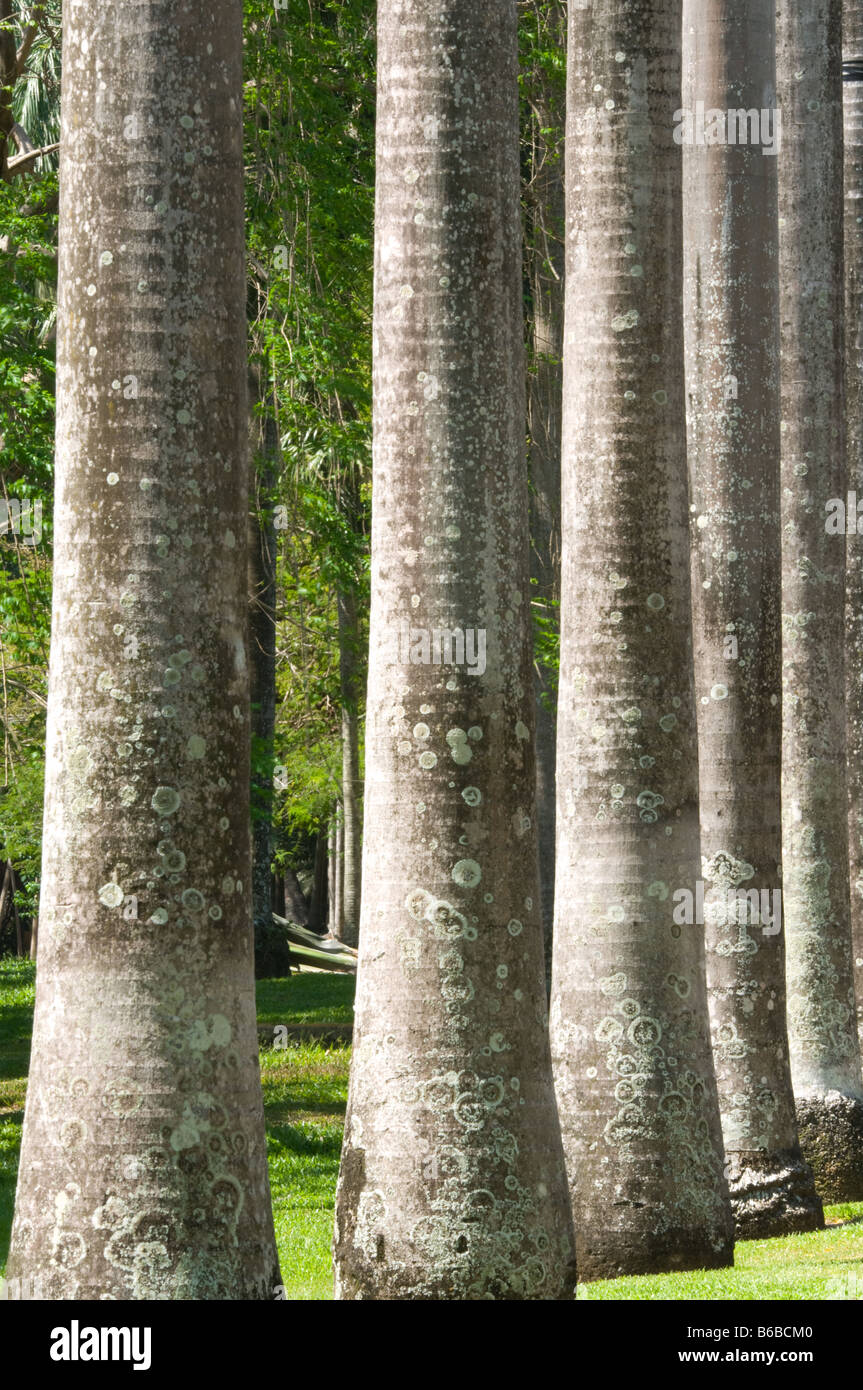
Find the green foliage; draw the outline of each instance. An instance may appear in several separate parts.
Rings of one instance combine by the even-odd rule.
[[[17,764],[15,774],[5,789],[0,786],[0,860],[11,860],[23,882],[24,891],[15,893],[19,914],[32,915],[37,911],[38,889],[41,855],[44,767],[43,755],[37,744],[29,749],[25,760]]]
[[[279,541],[278,717],[273,761],[277,855],[283,858],[297,833],[310,838],[331,814],[341,787],[341,701],[336,590],[341,586],[359,587],[361,613],[367,610],[370,451],[374,110],[374,14],[360,0],[289,0],[278,10],[264,0],[246,0],[246,118],[249,275],[257,308],[252,331],[253,354],[268,384],[269,406],[279,442],[278,481],[270,491]]]

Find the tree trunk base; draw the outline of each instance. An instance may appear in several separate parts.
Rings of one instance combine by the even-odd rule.
[[[822,1229],[824,1225],[823,1208],[815,1186],[812,1169],[798,1149],[769,1154],[763,1151],[751,1151],[726,1153],[730,1166],[729,1187],[737,1239],[761,1239]]]
[[[605,1226],[591,1228],[580,1221],[576,1213],[576,1263],[580,1283],[637,1275],[661,1274],[691,1270],[727,1268],[733,1265],[733,1241],[730,1237],[713,1243],[701,1233],[695,1234],[689,1229],[673,1228],[657,1233],[642,1230],[614,1231]]]
[[[863,1201],[863,1099],[832,1090],[797,1097],[796,1106],[801,1149],[812,1168],[818,1193],[825,1203]]]

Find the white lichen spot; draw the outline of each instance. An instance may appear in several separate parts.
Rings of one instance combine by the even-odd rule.
[[[151,807],[161,815],[166,816],[173,814],[180,807],[181,797],[177,790],[168,786],[159,786],[151,799]]]
[[[101,903],[106,906],[112,908],[119,906],[123,902],[124,896],[124,892],[121,886],[113,881],[102,886],[99,890],[98,896]]]
[[[188,758],[197,760],[204,757],[206,749],[206,742],[204,738],[197,734],[193,734],[188,738],[186,746],[186,754]]]
[[[481,868],[475,860],[469,859],[464,859],[457,862],[452,868],[451,875],[454,882],[464,888],[473,888],[480,882],[482,875]]]
[[[475,806],[480,804],[482,799],[481,791],[476,787],[470,786],[463,789],[461,796],[468,806]]]
[[[729,692],[727,686],[723,684],[716,684],[711,687],[710,696],[712,699],[718,701],[723,700],[728,697]]]
[[[611,322],[611,328],[615,333],[619,333],[634,327],[639,323],[639,312],[635,309],[631,309],[625,313],[615,316]]]
[[[660,593],[653,593],[648,596],[646,601],[649,608],[654,611],[661,611],[665,606],[665,599]]]
[[[426,770],[433,769],[437,764],[437,757],[434,752],[427,750],[420,755],[418,760],[420,767]]]

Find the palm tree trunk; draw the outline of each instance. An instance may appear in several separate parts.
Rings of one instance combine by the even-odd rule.
[[[848,488],[863,500],[863,4],[858,0],[846,0],[843,11],[844,190],[845,194],[844,243],[846,339],[846,440]],[[848,535],[846,551],[846,628],[847,769],[849,797],[849,874],[858,1035],[863,1047],[863,544],[856,530]]]
[[[822,1218],[809,1167],[802,1159],[797,1134],[785,1025],[785,948],[781,920],[781,694],[779,484],[779,359],[777,161],[759,144],[689,144],[685,147],[685,309],[693,558],[693,592],[701,783],[701,847],[705,900],[708,989],[730,1190],[738,1237],[757,1237],[816,1227]],[[775,25],[773,0],[756,0],[731,14],[723,0],[684,0],[684,109],[694,113],[698,100],[709,110],[775,107]],[[773,909],[775,921],[761,915],[761,903]],[[759,897],[737,899],[750,889]]]
[[[45,1300],[267,1300],[280,1283],[269,1194],[255,1022],[250,889],[248,671],[244,536],[248,500],[242,170],[242,7],[238,0],[213,0],[204,25],[197,10],[159,1],[141,7],[83,0],[64,8],[63,167],[60,214],[55,575],[38,981],[31,1068],[8,1278],[34,1283]]]
[[[827,533],[824,502],[846,495],[843,369],[844,355],[842,56],[842,0],[824,0],[807,7],[783,0],[778,9],[777,93],[790,135],[780,163],[782,370],[783,891],[788,955],[788,1030],[801,1145],[812,1165],[821,1198],[831,1202],[863,1200],[863,1085],[854,993],[850,912],[844,651],[845,537]]]
[[[344,940],[345,922],[345,824],[343,808],[340,804],[337,809],[335,837],[334,890],[335,894],[334,907],[338,938]]]
[[[379,17],[372,592],[362,916],[354,1046],[346,1132],[337,1195],[335,1248],[337,1297],[411,1300],[562,1299],[573,1287],[569,1205],[548,1052],[535,819],[534,708],[530,637],[517,76],[516,0],[420,0],[408,9],[398,0],[382,0]]]
[[[358,944],[361,900],[361,834],[362,788],[359,759],[360,643],[359,620],[356,590],[340,587],[337,596],[341,694],[342,760],[342,797],[343,857],[341,861],[343,889],[341,920],[343,924],[343,940],[354,947]]]
[[[335,817],[331,816],[328,823],[327,841],[328,871],[328,930],[331,935],[338,937],[340,929],[336,913],[336,824]]]
[[[562,625],[557,757],[558,829],[551,1028],[557,1094],[572,1189],[580,1277],[591,1279],[675,1269],[725,1266],[732,1262],[732,1233],[707,1015],[702,931],[675,924],[676,890],[695,886],[699,863],[697,746],[692,678],[682,331],[681,157],[672,140],[670,114],[680,102],[680,0],[613,0],[603,8],[570,7],[567,137],[567,290],[564,372]]]

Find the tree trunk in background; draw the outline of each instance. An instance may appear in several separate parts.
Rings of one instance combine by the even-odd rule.
[[[331,815],[328,824],[327,848],[328,856],[328,932],[335,937],[339,937],[339,925],[336,912],[336,824],[335,817]]]
[[[48,1300],[267,1300],[280,1283],[270,1203],[256,1038],[250,891],[248,674],[244,536],[248,501],[242,174],[242,7],[237,0],[213,0],[204,25],[196,8],[157,0],[142,7],[72,0],[64,7],[63,172],[60,208],[56,533],[39,963],[32,1057],[8,1279],[31,1281],[31,1297]]]
[[[327,889],[328,875],[327,830],[319,829],[316,839],[313,878],[308,920],[308,925],[311,930],[322,933],[326,931],[328,918],[328,899]]]
[[[14,892],[14,873],[11,862],[7,860],[0,871],[0,930],[2,930],[7,910],[7,905]]]
[[[11,908],[15,928],[16,950],[16,955],[20,958],[24,956],[23,937],[21,923],[13,888],[13,892],[11,900]]]
[[[562,630],[557,762],[558,828],[551,1033],[558,1101],[572,1188],[580,1278],[592,1279],[677,1269],[720,1267],[732,1263],[732,1238],[705,993],[703,932],[673,922],[676,889],[693,887],[698,873],[698,767],[692,680],[681,293],[681,157],[673,142],[670,117],[680,93],[680,0],[612,0],[603,6],[570,7],[567,138],[567,273],[564,372]]]
[[[539,68],[527,77],[533,112],[531,175],[527,222],[527,271],[531,292],[530,320],[533,360],[527,379],[530,490],[531,598],[547,621],[555,623],[560,594],[560,457],[561,445],[565,248],[564,146],[565,86],[554,86]],[[551,681],[543,665],[535,665],[537,790],[537,829],[540,869],[540,907],[544,930],[547,980],[550,985],[554,909],[555,837],[556,682]],[[537,23],[547,22],[547,43],[566,49],[566,7],[562,0],[532,0]]]
[[[345,911],[344,907],[345,891],[345,824],[342,805],[337,808],[335,848],[334,881],[335,900],[334,909],[338,938],[343,940],[345,925]]]
[[[266,414],[250,413],[250,433],[254,469],[251,479],[251,502],[248,518],[248,564],[251,731],[253,754],[251,793],[252,819],[252,885],[253,919],[256,934],[271,925],[273,905],[272,854],[273,784],[272,776],[276,710],[276,580],[277,543],[273,497],[276,480],[279,443],[277,425],[271,413],[272,393],[258,361],[249,373],[252,401],[265,408]]]
[[[284,874],[284,889],[286,913],[290,919],[299,925],[307,925],[309,918],[309,907],[295,873],[290,867],[286,867]]]
[[[285,885],[285,879],[280,870],[274,875],[272,897],[273,911],[280,916],[286,917]]]
[[[360,675],[361,671],[359,621],[356,591],[340,587],[337,597],[341,694],[342,764],[342,809],[343,845],[342,872],[343,894],[340,918],[343,938],[347,944],[356,947],[359,937],[361,890],[361,857],[362,785],[359,760],[359,704],[361,693]]]
[[[844,106],[844,246],[846,342],[846,440],[848,489],[863,499],[863,4],[858,0],[846,0],[843,10]],[[849,535],[846,548],[847,636],[846,646],[847,758],[849,801],[849,855],[851,915],[859,1041],[863,1047],[863,540],[856,532]]]
[[[798,1142],[786,1036],[784,939],[781,922],[781,683],[779,485],[779,368],[777,160],[759,145],[688,144],[685,148],[685,307],[696,686],[699,732],[702,877],[704,882],[708,989],[729,1184],[738,1237],[761,1237],[818,1227],[822,1210]],[[684,0],[684,109],[775,108],[775,27],[773,0],[756,0],[732,15],[723,0]],[[758,899],[730,896],[760,889]]]
[[[37,959],[38,937],[38,917],[34,916],[32,920],[31,929],[31,933],[29,949],[29,958],[34,961]]]
[[[780,165],[780,270],[782,334],[783,760],[783,890],[788,958],[788,1032],[801,1145],[814,1170],[819,1195],[830,1202],[863,1200],[863,1085],[854,993],[850,915],[844,666],[845,535],[827,533],[825,503],[846,493],[843,369],[844,335],[841,0],[820,0],[804,7],[796,0],[782,0],[778,11],[777,92],[787,132]]]
[[[534,706],[530,635],[517,84],[516,0],[382,0],[379,11],[372,600],[367,742],[364,884],[353,1065],[336,1208],[336,1288],[338,1299],[481,1300],[564,1299],[573,1289],[570,1213],[548,1051],[535,818]],[[448,663],[430,661],[433,630],[459,628],[478,642],[469,666],[452,643]]]

